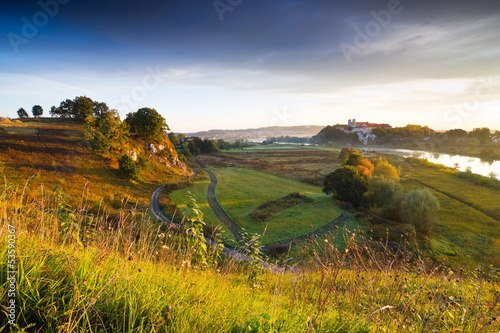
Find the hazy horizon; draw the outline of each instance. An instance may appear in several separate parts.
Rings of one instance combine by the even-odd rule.
[[[0,117],[17,117],[16,111],[23,106],[29,113],[33,105],[41,104],[47,117],[51,106],[58,105],[63,100],[85,95],[117,109],[122,117],[142,107],[153,107],[163,115],[173,132],[195,132],[216,129],[235,129],[316,124],[322,126],[346,123],[348,119],[401,126],[412,124],[426,125],[436,130],[459,128],[470,130],[480,126],[500,131],[500,1],[432,1],[428,0],[350,1],[276,1],[272,2],[235,0],[195,1],[188,3],[152,1],[98,1],[43,0],[39,2],[0,2],[0,9]]]

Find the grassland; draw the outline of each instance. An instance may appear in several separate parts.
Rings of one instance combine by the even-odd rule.
[[[401,167],[404,188],[409,189],[425,186],[432,188],[439,200],[442,207],[437,216],[434,232],[429,235],[429,242],[423,245],[432,250],[432,257],[439,262],[445,262],[452,267],[479,267],[492,264],[499,268],[500,248],[499,237],[500,223],[498,219],[500,212],[500,191],[460,178],[450,170],[421,163],[410,163],[399,157],[386,155],[390,162]],[[270,151],[258,153],[239,153],[205,157],[200,160],[207,165],[233,167],[246,167],[294,180],[320,185],[325,175],[335,169],[339,164],[337,152],[318,152],[317,151]],[[366,230],[374,230],[374,238],[385,237],[385,229],[396,232],[391,238],[397,240],[400,232],[405,233],[403,226],[362,223]],[[375,159],[379,155],[367,151],[366,156]]]
[[[315,255],[305,258],[307,269],[283,275],[252,269],[248,263],[240,263],[226,259],[221,260],[213,253],[208,253],[209,267],[203,270],[192,263],[194,252],[187,238],[144,217],[138,219],[134,211],[121,211],[119,224],[110,229],[104,216],[93,216],[91,228],[83,207],[70,211],[57,209],[64,206],[61,197],[47,192],[25,193],[22,187],[2,187],[0,191],[0,245],[6,249],[8,230],[15,230],[17,268],[16,317],[17,329],[28,327],[27,331],[60,332],[340,332],[344,333],[381,332],[497,332],[500,327],[497,316],[500,311],[499,277],[489,270],[469,274],[441,270],[427,265],[418,252],[374,251],[355,241],[361,235],[347,234],[347,249],[341,252],[330,246],[335,237],[342,237],[342,232],[321,239],[322,248],[315,242],[308,245]],[[9,286],[5,270],[0,271],[0,297],[6,301]],[[9,330],[5,316],[0,316],[0,329]],[[1,259],[4,264],[7,256],[4,251]]]
[[[252,170],[240,168],[215,168],[210,170],[217,176],[219,183],[216,192],[219,202],[231,219],[241,227],[252,233],[264,234],[262,243],[268,243],[303,235],[332,221],[342,213],[341,209],[335,205],[331,198],[321,192],[321,188]],[[308,197],[310,200],[280,212],[265,222],[257,222],[249,216],[252,210],[265,202],[285,196],[293,192],[298,192]]]
[[[207,198],[207,190],[210,183],[210,179],[207,175],[203,174],[194,179],[188,186],[181,186],[181,188],[166,192],[165,195],[169,197],[170,201],[165,203],[167,205],[166,209],[168,217],[173,219],[178,222],[182,222],[183,213],[187,208],[185,203],[187,194],[191,193],[194,196],[200,209],[203,214],[203,221],[214,230],[216,228],[223,233],[222,238],[231,244],[234,244],[234,238],[230,230],[221,223],[209,205]]]

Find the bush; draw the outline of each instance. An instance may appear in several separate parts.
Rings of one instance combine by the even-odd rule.
[[[360,205],[364,200],[364,194],[368,188],[366,179],[361,175],[355,167],[348,165],[340,167],[333,172],[327,175],[324,180],[324,184],[323,192],[327,194],[334,193],[340,200],[349,202],[356,206]]]
[[[396,221],[400,221],[400,206],[404,196],[404,192],[402,186],[391,179],[389,181],[382,178],[373,178],[370,183],[366,197],[371,204],[377,207],[377,214],[384,218]]]
[[[124,154],[119,160],[119,170],[122,176],[128,179],[132,179],[137,180],[139,176],[140,168],[136,162],[127,154]]]
[[[401,214],[403,222],[414,225],[416,230],[417,231],[423,234],[428,234],[432,229],[435,216],[440,207],[439,201],[427,187],[423,189],[418,189],[408,192],[405,196],[401,204]]]
[[[385,159],[381,158],[380,158],[375,162],[375,166],[373,170],[372,175],[374,177],[378,177],[382,178],[386,180],[394,180],[395,182],[399,182],[400,178],[400,174],[398,170]]]

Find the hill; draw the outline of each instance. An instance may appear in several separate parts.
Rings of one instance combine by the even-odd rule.
[[[143,167],[138,181],[130,181],[121,177],[118,171],[118,159],[121,153],[98,155],[93,153],[84,137],[83,125],[81,121],[66,119],[42,118],[44,119],[26,119],[0,122],[0,173],[9,183],[24,184],[29,178],[28,187],[37,188],[43,183],[45,191],[51,191],[56,187],[64,191],[70,204],[77,205],[84,199],[89,205],[92,211],[97,211],[100,205],[108,205],[111,210],[116,210],[127,201],[129,206],[136,205],[139,210],[148,208],[150,195],[157,185],[184,177],[190,173],[184,164],[179,162],[175,148],[165,137],[165,149],[160,154],[156,154],[132,142],[125,150],[129,151],[134,150],[139,157]]]
[[[248,129],[227,130],[217,129],[192,133],[186,133],[186,136],[191,137],[196,137],[214,139],[264,139],[268,137],[290,136],[297,137],[312,137],[322,130],[325,126],[318,126],[312,125],[308,126],[304,125],[305,126],[277,126]]]

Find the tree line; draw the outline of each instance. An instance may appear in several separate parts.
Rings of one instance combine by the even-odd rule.
[[[380,128],[376,128],[370,133],[376,136],[376,143],[383,144],[391,143],[395,141],[405,141],[409,142],[426,138],[437,140],[468,138],[476,139],[482,144],[487,143],[489,138],[495,136],[500,137],[500,131],[492,132],[488,127],[475,128],[471,131],[467,131],[462,129],[453,129],[442,132],[438,132],[426,126],[414,125],[409,124],[403,127],[397,127],[389,129]],[[312,137],[311,141],[315,143],[326,144],[330,142],[341,141],[358,142],[358,137],[357,133],[347,133],[337,127],[342,126],[338,124],[333,126],[327,126],[320,131],[317,135]]]

